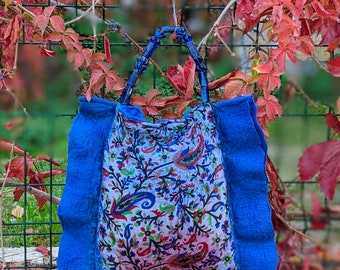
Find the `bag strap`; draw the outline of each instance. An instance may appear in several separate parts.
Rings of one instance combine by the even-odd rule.
[[[200,92],[202,104],[209,102],[208,83],[206,74],[207,70],[206,66],[203,62],[201,57],[198,52],[192,40],[191,35],[187,33],[185,29],[181,27],[171,26],[165,26],[160,29],[156,29],[153,37],[150,38],[148,43],[142,55],[136,61],[134,70],[130,76],[128,80],[120,98],[120,103],[124,105],[129,105],[131,96],[135,85],[137,80],[141,74],[145,71],[149,63],[149,59],[152,55],[155,49],[160,46],[160,41],[167,35],[176,32],[177,37],[181,42],[181,43],[186,45],[188,49],[190,54],[195,62],[196,66],[196,72],[198,73],[199,81],[201,88]]]

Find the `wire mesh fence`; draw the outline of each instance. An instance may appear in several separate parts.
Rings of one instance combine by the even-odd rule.
[[[54,173],[59,169],[65,169],[67,161],[67,132],[76,113],[76,95],[84,92],[77,82],[77,74],[70,68],[60,71],[66,64],[65,56],[60,52],[62,63],[51,60],[40,62],[44,70],[44,85],[29,85],[32,89],[45,88],[44,99],[38,104],[31,100],[29,96],[20,97],[31,109],[30,117],[33,124],[20,134],[15,135],[27,151],[18,166],[22,167],[22,183],[9,177],[3,189],[1,204],[1,214],[2,218],[1,233],[2,250],[0,250],[3,269],[57,269],[56,260],[58,252],[58,244],[62,230],[56,211],[65,181],[65,175]],[[339,269],[340,265],[340,228],[339,224],[340,214],[340,198],[337,191],[333,202],[323,198],[315,181],[301,182],[297,176],[296,164],[304,149],[311,144],[330,139],[330,131],[324,123],[324,114],[315,113],[308,104],[303,91],[295,94],[292,98],[289,91],[281,89],[277,94],[284,108],[284,115],[270,127],[269,148],[269,155],[282,177],[282,189],[294,198],[294,204],[286,209],[285,215],[293,227],[310,237],[305,241],[295,240],[301,251],[300,257],[296,256],[295,269],[300,269],[306,257],[306,248],[317,241],[318,250],[309,251],[316,254],[314,269],[320,265],[326,269]],[[23,8],[45,8],[54,4],[70,20],[83,15],[84,20],[70,25],[87,38],[83,40],[84,47],[93,48],[93,26],[98,32],[107,30],[107,23],[112,19],[120,23],[126,33],[133,37],[141,47],[146,46],[146,38],[150,36],[156,27],[176,23],[189,29],[195,40],[200,41],[226,5],[225,1],[177,1],[175,15],[171,1],[135,1],[121,0],[101,1],[71,0],[60,2],[52,0],[22,1]],[[207,43],[209,51],[217,50],[214,55],[205,58],[208,65],[210,79],[216,78],[233,70],[235,65],[247,72],[251,67],[249,56],[274,45],[267,43],[260,34],[261,21],[249,35],[243,37],[236,28],[230,27],[224,44],[219,43],[213,38]],[[126,41],[124,36],[112,35],[110,41],[111,50],[114,67],[123,78],[127,78],[133,67],[135,57],[138,53],[136,45]],[[153,58],[163,71],[170,65],[184,62],[187,56],[186,50],[181,45],[165,40]],[[166,94],[172,91],[161,76],[155,67],[150,67],[143,77],[144,84],[137,86],[136,93],[145,93],[146,89],[158,88]],[[35,170],[44,173],[44,182],[28,181],[32,178],[29,160],[36,153],[45,152],[54,159],[45,157],[34,164]],[[322,73],[320,78],[331,85],[328,99],[324,103],[336,98],[337,85]],[[0,122],[3,124],[22,114],[21,110],[9,112],[1,112]],[[23,47],[37,44],[26,37],[25,33],[30,30],[23,23],[21,33],[23,38],[19,46]],[[317,196],[321,204],[317,218],[313,212],[313,196]],[[0,93],[3,101],[0,105],[5,109],[11,99],[4,93]],[[104,41],[100,37],[95,45],[96,51],[104,51]],[[286,235],[287,231],[281,231],[277,233],[278,244]],[[298,70],[293,68],[291,73],[302,73],[306,66],[299,65]],[[1,155],[1,165],[4,169],[9,157]],[[311,84],[305,84],[311,89],[304,89],[309,95],[314,93]],[[47,203],[39,210],[39,198]],[[66,88],[59,95],[60,83]],[[27,64],[24,59],[19,65],[19,69]],[[20,197],[19,202],[13,203],[13,191],[15,199]],[[39,69],[28,74],[34,77]],[[280,246],[289,252],[290,246]],[[226,53],[221,51],[226,50],[226,44],[230,51]],[[237,54],[237,60],[229,55]],[[230,15],[235,11],[235,7],[230,10]],[[312,69],[313,77],[318,72]],[[51,81],[57,85],[53,89]],[[56,44],[50,43],[50,49]],[[1,8],[6,3],[1,1]],[[9,134],[4,131],[3,137]],[[324,47],[318,52],[322,54]],[[316,100],[319,94],[315,93]],[[37,104],[39,109],[35,112]]]

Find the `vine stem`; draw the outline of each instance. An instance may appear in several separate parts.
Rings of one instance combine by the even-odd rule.
[[[209,31],[203,38],[200,42],[197,48],[199,50],[202,46],[206,46],[207,41],[208,39],[212,34],[218,26],[218,25],[221,21],[227,12],[231,7],[231,6],[237,2],[237,0],[231,0],[226,6],[221,13],[217,19],[213,24],[212,28]]]
[[[236,55],[229,47],[225,42],[219,33],[217,28],[215,29],[215,33],[214,35],[218,37],[218,38],[225,47],[229,54],[233,57],[237,56]]]
[[[33,187],[27,184],[25,192],[35,195],[42,199],[49,201],[54,204],[58,205],[60,202],[60,198],[55,196],[52,196],[48,193]],[[7,185],[11,185],[17,187],[24,190],[24,184],[14,180],[10,178],[0,178],[0,184],[7,186]]]
[[[278,219],[287,226],[288,229],[294,232],[300,236],[301,237],[307,239],[313,243],[313,244],[321,246],[320,245],[320,243],[316,240],[309,236],[303,233],[297,229],[295,228],[286,221],[286,219],[279,214],[275,214]]]
[[[5,81],[4,80],[2,81],[5,87],[7,92],[10,93],[10,94],[13,98],[14,99],[16,104],[18,104],[23,111],[25,115],[27,118],[30,117],[29,113],[27,111],[26,107],[23,106],[23,105],[17,97],[9,88]]]
[[[297,86],[295,83],[290,81],[294,86],[298,92],[302,95],[313,108],[321,114],[324,115],[324,112],[318,108],[317,104],[306,94],[302,88]]]

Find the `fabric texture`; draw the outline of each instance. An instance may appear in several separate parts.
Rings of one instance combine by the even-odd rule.
[[[158,121],[154,123],[145,120],[143,116],[131,118],[126,116],[131,106],[117,106],[117,115],[110,133],[104,155],[102,192],[98,242],[105,266],[109,269],[207,269],[217,269],[230,270],[235,269],[234,251],[231,234],[227,200],[227,187],[222,164],[222,155],[217,135],[215,119],[211,104],[201,104],[188,112],[182,119]]]
[[[268,201],[267,179],[265,173],[266,144],[261,130],[256,121],[256,107],[251,95],[230,100],[209,104],[213,112],[211,116],[216,124],[217,137],[221,151],[224,176],[227,184],[227,203],[229,212],[231,233],[234,250],[234,261],[237,269],[253,270],[260,269],[276,269],[278,259],[271,220],[271,213]],[[86,270],[101,269],[116,269],[102,266],[103,262],[98,245],[100,241],[100,223],[103,217],[99,214],[105,205],[101,203],[101,188],[106,176],[102,172],[106,148],[110,143],[110,134],[115,126],[116,106],[122,106],[102,99],[94,98],[89,103],[81,97],[79,113],[74,122],[69,137],[69,161],[67,169],[66,185],[58,211],[63,228],[63,233],[60,243],[58,262],[58,269],[82,269]],[[120,109],[123,115],[130,119],[139,119],[141,110],[129,105],[127,109]],[[179,266],[163,269],[210,269],[203,267],[199,268]],[[200,137],[196,136],[193,141],[200,143]],[[137,268],[116,268],[120,269],[139,269]],[[210,268],[214,269],[226,269],[224,268]]]

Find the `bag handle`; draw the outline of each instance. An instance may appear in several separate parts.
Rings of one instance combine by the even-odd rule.
[[[199,81],[201,88],[200,92],[202,103],[206,103],[209,102],[208,83],[206,74],[207,68],[197,50],[192,40],[191,35],[187,33],[185,29],[181,27],[171,26],[165,26],[160,29],[156,29],[153,37],[150,38],[148,43],[142,55],[136,61],[134,70],[130,76],[122,93],[120,99],[120,103],[124,105],[129,105],[131,96],[136,82],[140,75],[144,72],[147,67],[149,63],[149,59],[152,55],[155,49],[160,46],[160,42],[166,35],[171,34],[175,32],[178,39],[187,46],[190,54],[195,62],[196,66],[196,72],[198,73]]]

